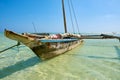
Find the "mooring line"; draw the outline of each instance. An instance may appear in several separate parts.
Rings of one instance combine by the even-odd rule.
[[[0,53],[1,53],[12,48],[16,46],[19,46],[20,44],[20,42],[17,43],[17,44],[5,49],[0,51]]]

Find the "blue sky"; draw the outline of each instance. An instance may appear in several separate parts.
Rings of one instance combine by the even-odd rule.
[[[63,24],[62,9],[61,4],[61,0],[0,0],[0,32],[4,30],[5,28],[8,29],[12,30],[16,32],[34,32],[34,29],[32,23],[33,21],[36,27],[37,31],[38,32],[64,32]],[[120,32],[120,0],[72,0],[75,11],[77,17],[79,28],[81,33],[86,32]],[[64,0],[65,2],[65,6],[67,18],[67,24],[69,33],[70,32],[72,32],[72,28],[70,19],[70,15],[68,7],[68,0]],[[77,31],[77,28],[75,28],[75,31]]]

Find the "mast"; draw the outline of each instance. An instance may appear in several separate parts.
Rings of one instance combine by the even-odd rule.
[[[66,20],[65,11],[64,4],[64,0],[62,0],[62,5],[63,15],[64,23],[64,27],[65,33],[67,33],[67,29]]]

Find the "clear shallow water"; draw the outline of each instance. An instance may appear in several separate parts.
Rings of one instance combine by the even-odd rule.
[[[17,47],[15,47],[2,53],[0,53],[0,80],[119,80],[120,78],[119,73],[120,75],[120,44],[118,40],[114,40],[110,39],[112,40],[84,40],[84,44],[64,54],[51,59],[46,61],[41,61],[30,49],[23,45],[19,46],[19,50]],[[8,47],[16,44],[16,41],[13,41],[4,37],[1,33],[0,35],[0,51]]]

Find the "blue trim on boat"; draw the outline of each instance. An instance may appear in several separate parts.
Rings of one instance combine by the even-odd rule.
[[[51,39],[45,40],[47,39],[43,39],[39,41],[42,42],[67,42],[76,41],[80,39]]]

